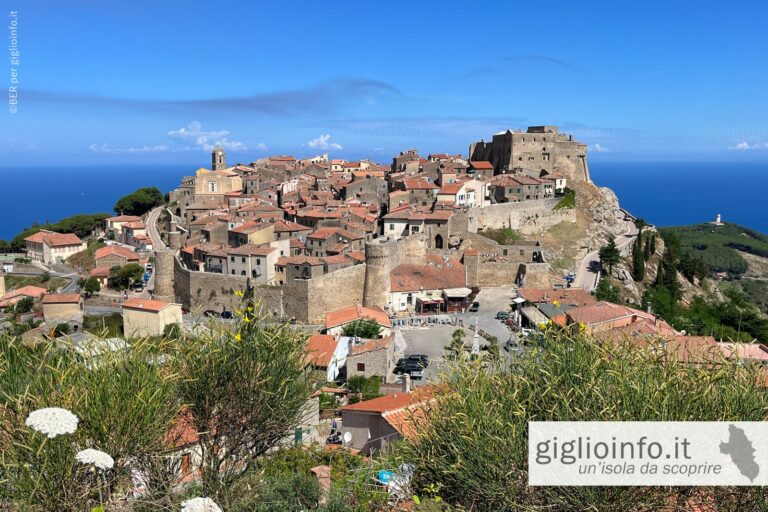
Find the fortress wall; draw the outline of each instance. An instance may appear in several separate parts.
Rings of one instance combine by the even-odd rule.
[[[183,306],[191,311],[204,310],[211,310],[219,312],[226,310],[233,311],[240,303],[240,298],[234,295],[235,290],[245,291],[247,284],[247,277],[235,276],[194,271],[184,268],[179,259],[175,258],[174,268],[175,280],[174,285],[175,297]]]
[[[576,213],[574,209],[553,209],[560,202],[559,198],[527,201],[517,203],[506,203],[489,205],[483,208],[471,208],[468,213],[469,219],[469,225],[475,232],[486,228],[497,229],[509,227],[525,235],[538,234],[563,221],[576,221]]]
[[[586,155],[586,145],[574,143],[567,144],[556,145],[554,149],[554,162],[553,173],[564,177],[570,182],[591,182]]]
[[[523,281],[522,286],[530,288],[537,288],[548,289],[552,286],[552,282],[550,274],[551,268],[549,264],[545,263],[527,263],[520,265],[520,275]]]
[[[308,308],[306,322],[313,324],[323,324],[326,312],[362,304],[366,269],[365,263],[341,269],[310,280],[308,284]]]

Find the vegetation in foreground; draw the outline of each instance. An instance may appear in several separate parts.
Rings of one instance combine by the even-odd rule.
[[[549,332],[543,347],[515,359],[511,366],[490,371],[478,362],[459,361],[442,375],[448,390],[429,409],[428,419],[418,439],[400,445],[392,464],[409,463],[415,467],[414,490],[424,503],[445,504],[460,510],[485,511],[508,511],[531,510],[564,511],[582,510],[609,511],[690,510],[691,503],[711,503],[717,511],[768,510],[765,492],[762,488],[736,487],[696,488],[662,487],[527,487],[527,421],[565,421],[698,421],[765,420],[768,413],[766,390],[758,385],[758,368],[717,359],[715,368],[687,365],[629,346],[602,347],[581,335],[572,336]]]

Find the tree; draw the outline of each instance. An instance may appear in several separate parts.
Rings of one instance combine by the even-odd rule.
[[[645,274],[645,258],[643,250],[642,237],[638,236],[633,243],[632,256],[632,273],[634,281],[639,282],[643,281]]]
[[[374,375],[369,377],[359,376],[353,376],[347,379],[347,385],[350,395],[350,403],[354,403],[358,401],[358,397],[362,396],[362,400],[367,400],[381,396],[380,393],[380,386],[382,378]]]
[[[34,305],[34,301],[32,297],[25,296],[15,304],[14,309],[14,313],[19,314],[27,313],[32,311]]]
[[[456,329],[452,334],[451,340],[449,345],[447,348],[447,356],[449,360],[456,360],[463,357],[465,353],[464,338],[465,340],[466,335],[463,329]]]
[[[621,254],[615,243],[615,239],[611,235],[607,244],[603,246],[599,249],[599,257],[602,265],[605,266],[607,265],[609,269],[609,278],[611,278],[613,266],[620,261]]]
[[[101,284],[99,280],[95,277],[88,277],[83,284],[83,289],[87,296],[91,296],[92,294],[97,293],[101,290]]]
[[[160,190],[155,187],[146,187],[139,189],[132,193],[125,196],[118,200],[114,207],[114,211],[119,214],[141,216],[153,208],[164,203],[164,197]]]
[[[381,328],[376,321],[367,318],[363,318],[354,321],[344,326],[342,330],[342,336],[357,337],[368,339],[376,339],[380,337]]]
[[[621,298],[619,289],[608,280],[604,278],[601,278],[595,291],[595,296],[598,300],[621,304]]]
[[[641,218],[637,218],[633,221],[635,225],[638,230],[638,238],[641,238],[643,233],[643,229],[648,226],[647,222],[643,219]]]
[[[143,278],[144,270],[138,263],[130,263],[122,267],[112,267],[110,271],[110,287],[119,290],[127,289],[131,286],[140,282]]]
[[[227,494],[244,474],[255,467],[257,459],[292,434],[295,428],[303,423],[307,402],[313,389],[311,370],[306,364],[306,335],[287,324],[263,323],[259,304],[244,302],[235,333],[223,335],[217,332],[201,338],[185,339],[179,348],[181,352],[174,360],[174,371],[180,378],[178,389],[179,400],[186,405],[188,420],[199,434],[197,445],[200,455],[200,484],[206,496],[222,498],[224,506],[228,500]]]

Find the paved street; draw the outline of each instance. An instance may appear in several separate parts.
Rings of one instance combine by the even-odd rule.
[[[459,319],[463,321],[464,326],[474,325],[477,321],[480,329],[497,338],[502,345],[509,338],[510,332],[506,325],[495,318],[496,313],[500,311],[510,312],[512,299],[516,294],[516,287],[509,285],[507,286],[492,287],[483,288],[474,300],[480,303],[480,307],[478,313],[462,313],[450,316]]]
[[[599,275],[600,262],[599,255],[599,248],[587,254],[582,260],[577,270],[573,286],[584,289],[589,292],[594,291],[597,286]],[[618,236],[615,240],[617,247],[621,250],[629,244],[633,242],[638,232],[633,220],[625,220],[626,230],[624,234]]]

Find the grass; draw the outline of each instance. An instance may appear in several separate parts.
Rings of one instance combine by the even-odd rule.
[[[47,289],[48,290],[55,290],[68,284],[68,280],[60,277],[50,277],[46,280],[44,276],[30,276],[8,275],[5,279],[7,292],[26,286],[35,286]]]
[[[524,240],[523,235],[511,228],[503,228],[499,229],[485,229],[480,234],[495,241],[501,245],[509,245],[517,241]]]
[[[123,333],[123,324],[122,315],[119,313],[114,313],[104,316],[85,316],[83,322],[83,328],[86,332],[105,337],[122,337]]]
[[[564,209],[570,209],[575,208],[576,204],[575,199],[575,190],[567,189],[564,195],[554,208],[555,210]]]
[[[95,266],[95,252],[100,248],[105,246],[106,244],[97,240],[92,239],[88,241],[88,245],[86,249],[71,256],[67,259],[67,263],[72,266],[81,268],[85,271],[92,270]]]

